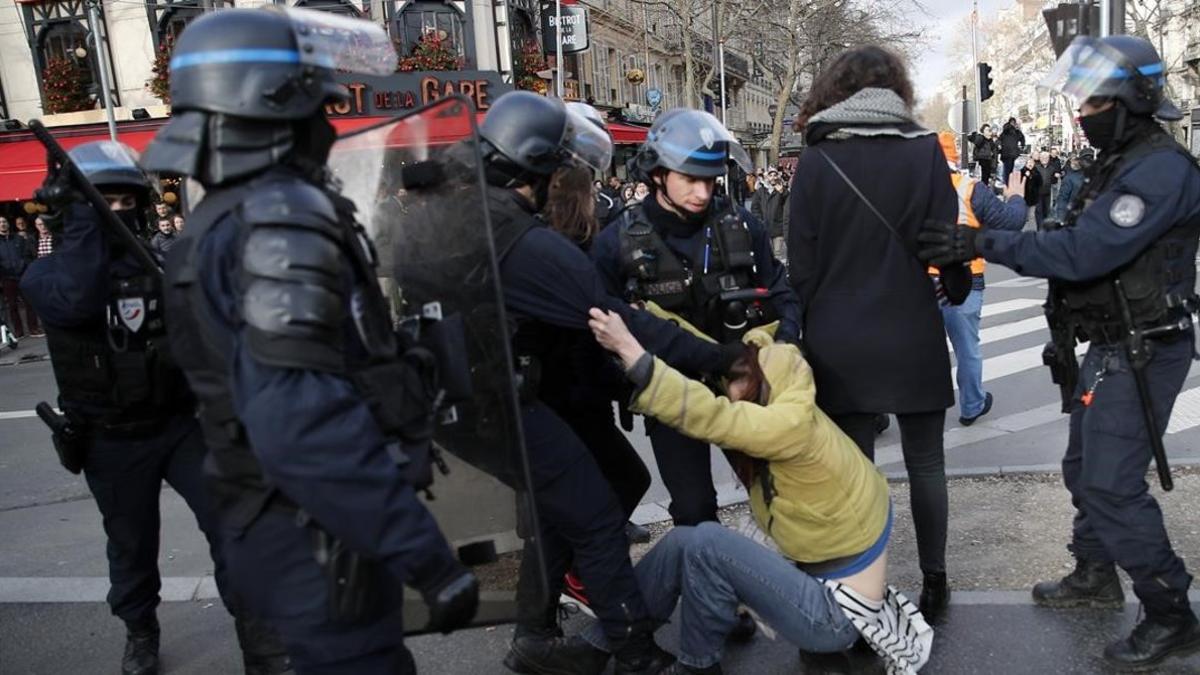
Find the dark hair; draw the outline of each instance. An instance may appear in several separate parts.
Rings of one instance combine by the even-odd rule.
[[[1018,120],[1014,117],[1010,117],[1008,121],[1008,123],[1016,123],[1017,121]]]
[[[896,93],[910,110],[914,104],[913,86],[901,57],[891,50],[877,45],[866,45],[842,51],[816,79],[807,98],[801,106],[794,125],[796,130],[801,130],[814,115],[845,100],[864,88],[877,88],[888,89]]]
[[[595,235],[599,228],[595,213],[596,207],[592,187],[593,174],[590,169],[579,167],[564,167],[555,171],[550,180],[549,194],[544,210],[545,217],[551,228],[580,244],[586,243]]]
[[[747,345],[742,353],[729,369],[728,376],[730,380],[739,379],[747,379],[749,390],[753,393],[751,401],[757,403],[761,398],[766,380],[758,359],[759,348],[752,345]],[[758,472],[762,468],[763,461],[748,456],[736,450],[725,450],[726,457],[735,473],[749,492]]]

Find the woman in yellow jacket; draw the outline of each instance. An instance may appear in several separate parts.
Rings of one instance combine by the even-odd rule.
[[[913,605],[886,585],[887,544],[893,522],[887,484],[880,472],[816,405],[812,371],[795,345],[775,344],[769,333],[758,328],[746,336],[747,353],[730,372],[726,397],[713,394],[704,384],[689,379],[645,351],[615,314],[593,310],[590,324],[600,344],[619,356],[636,388],[631,408],[693,436],[733,450],[731,461],[749,491],[754,519],[780,552],[772,550],[715,523],[675,528],[638,563],[636,570],[651,615],[665,621],[680,602],[681,653],[672,673],[719,673],[724,638],[733,625],[739,603],[755,611],[764,622],[805,652],[835,652],[850,648],[862,635],[888,663],[890,673],[914,672],[927,660],[933,633]],[[602,636],[589,630],[581,638],[602,649]]]

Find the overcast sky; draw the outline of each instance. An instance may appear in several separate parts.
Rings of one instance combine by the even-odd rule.
[[[929,15],[924,21],[930,41],[928,51],[918,56],[914,68],[913,77],[919,99],[934,94],[954,63],[970,62],[971,54],[951,54],[951,46],[954,42],[953,31],[960,29],[963,21],[972,11],[972,0],[919,0],[927,9]],[[979,0],[981,21],[994,17],[997,11],[1014,5],[1016,0]]]

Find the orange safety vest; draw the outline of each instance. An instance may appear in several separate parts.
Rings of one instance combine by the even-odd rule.
[[[968,176],[962,174],[955,170],[951,171],[951,180],[958,197],[958,218],[957,223],[978,229],[980,224],[971,206],[970,200],[977,182]],[[971,271],[973,275],[983,275],[985,268],[985,261],[981,258],[976,258],[971,263]],[[938,270],[931,266],[928,271],[930,275],[938,275]]]

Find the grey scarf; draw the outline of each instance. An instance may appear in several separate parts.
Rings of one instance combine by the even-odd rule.
[[[864,88],[847,99],[819,112],[809,120],[809,124],[827,124],[835,126],[839,129],[828,135],[829,139],[843,139],[855,136],[896,136],[911,138],[933,134],[930,130],[917,127],[917,123],[908,107],[900,97],[890,89],[874,88]]]

